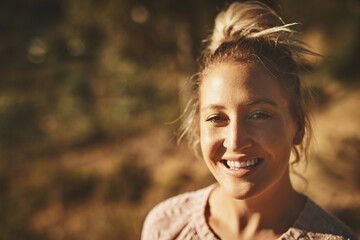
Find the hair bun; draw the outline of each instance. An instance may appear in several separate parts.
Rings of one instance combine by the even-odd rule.
[[[228,8],[217,15],[213,31],[208,41],[209,43],[206,50],[207,52],[214,53],[221,44],[225,42],[237,41],[241,38],[250,38],[259,37],[267,33],[283,31],[292,32],[288,27],[293,24],[286,25],[278,14],[263,3],[255,1],[245,2],[246,3],[234,2]]]

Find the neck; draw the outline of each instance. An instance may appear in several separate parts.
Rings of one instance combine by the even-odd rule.
[[[249,235],[248,239],[260,232],[270,232],[274,235],[278,236],[287,231],[293,224],[303,208],[305,201],[305,197],[295,191],[292,186],[289,177],[288,173],[285,177],[259,195],[243,200],[235,199],[228,195],[221,186],[214,190],[209,200],[210,212],[209,222],[216,232],[216,225],[222,229],[226,226],[227,230],[238,236]]]

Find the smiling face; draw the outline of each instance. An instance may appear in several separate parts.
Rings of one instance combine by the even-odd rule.
[[[230,62],[217,64],[207,69],[202,80],[199,91],[200,111],[200,143],[203,156],[208,167],[221,186],[233,197],[237,199],[246,199],[260,194],[270,189],[280,188],[284,182],[289,181],[288,164],[291,151],[293,145],[301,143],[301,130],[290,112],[289,102],[285,96],[277,80],[270,75],[262,66],[249,63]]]

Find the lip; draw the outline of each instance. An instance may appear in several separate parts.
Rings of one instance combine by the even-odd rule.
[[[261,166],[264,160],[263,158],[257,157],[250,157],[246,156],[248,157],[224,157],[220,162],[221,166],[225,171],[226,172],[233,177],[240,178],[241,178],[253,173],[254,172]],[[250,160],[256,158],[261,159],[259,163],[255,166],[250,168],[251,167],[242,167],[239,169],[233,169],[229,168],[225,165],[225,161],[229,160],[230,161],[237,161],[242,162]]]

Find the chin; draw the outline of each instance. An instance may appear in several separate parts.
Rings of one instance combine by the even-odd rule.
[[[245,182],[247,183],[241,183],[234,186],[232,186],[228,184],[226,186],[221,184],[223,191],[231,197],[238,200],[246,200],[254,197],[259,194],[259,193],[253,183]]]

